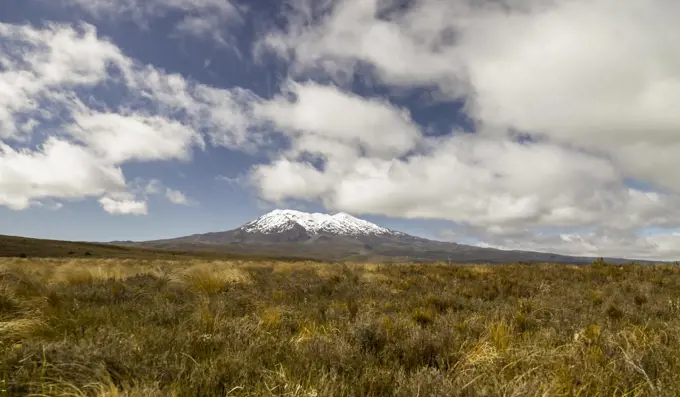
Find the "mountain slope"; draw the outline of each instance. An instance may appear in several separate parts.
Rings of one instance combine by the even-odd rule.
[[[191,250],[207,252],[228,252],[246,254],[305,257],[310,259],[391,262],[428,262],[432,261],[492,263],[529,262],[589,263],[596,259],[591,257],[576,257],[529,251],[508,251],[429,240],[388,229],[343,213],[333,215],[286,210],[274,210],[233,230],[200,234],[170,239],[130,243],[117,243],[158,249]],[[623,259],[608,258],[612,262],[629,262]]]
[[[153,250],[134,247],[116,246],[111,244],[67,241],[0,235],[0,257],[52,258],[66,257],[71,258],[109,258],[132,259],[169,259],[197,257],[197,251],[181,252],[162,250]],[[218,257],[226,259],[231,257],[223,255],[208,255],[208,257]]]

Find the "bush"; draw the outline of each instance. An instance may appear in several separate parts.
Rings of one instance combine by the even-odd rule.
[[[593,261],[592,264],[593,267],[603,267],[607,265],[606,260],[605,262],[604,258],[600,257]]]
[[[420,325],[424,327],[434,322],[436,316],[434,312],[428,309],[418,308],[412,313],[412,317],[415,322]]]

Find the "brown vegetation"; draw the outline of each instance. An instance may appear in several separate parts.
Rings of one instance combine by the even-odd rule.
[[[104,243],[78,242],[31,238],[25,237],[0,235],[0,258],[98,258],[109,259],[113,258],[126,259],[155,260],[159,259],[182,260],[198,259],[213,260],[267,260],[292,261],[307,260],[290,256],[285,257],[260,253],[254,254],[250,252],[237,252],[229,250],[217,250],[209,245],[203,249],[192,248],[183,250],[179,247],[170,247],[165,249],[132,245],[116,245]]]
[[[680,269],[670,266],[609,265],[601,263],[592,266],[528,265],[480,266],[468,265],[360,265],[202,260],[46,259],[0,259],[0,397],[25,395],[120,396],[567,396],[676,396],[680,391]]]

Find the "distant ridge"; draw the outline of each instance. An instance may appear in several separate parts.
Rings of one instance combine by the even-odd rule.
[[[440,261],[454,263],[470,263],[547,262],[585,264],[594,261],[596,257],[580,257],[528,251],[511,251],[430,240],[388,229],[345,213],[330,214],[310,213],[288,209],[275,209],[233,230],[198,234],[170,239],[136,242],[111,242],[115,244],[150,248],[210,252],[230,252],[248,255],[271,255],[279,257],[296,257],[334,261],[415,262],[427,262]],[[622,258],[605,258],[608,262],[617,263],[633,262]],[[646,261],[635,261],[641,263],[653,263]]]

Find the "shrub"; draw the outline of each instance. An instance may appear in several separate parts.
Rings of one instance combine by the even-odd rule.
[[[413,311],[412,315],[412,319],[419,325],[424,327],[434,322],[436,315],[431,309],[418,308]]]
[[[601,257],[596,259],[592,262],[592,266],[595,267],[603,267],[607,265],[606,260],[605,262],[604,258]]]
[[[634,301],[636,305],[641,306],[647,303],[648,301],[647,297],[645,295],[641,294],[637,294],[634,298]]]
[[[608,317],[614,320],[618,320],[624,317],[625,313],[620,308],[615,305],[611,305],[607,308],[606,313]]]

